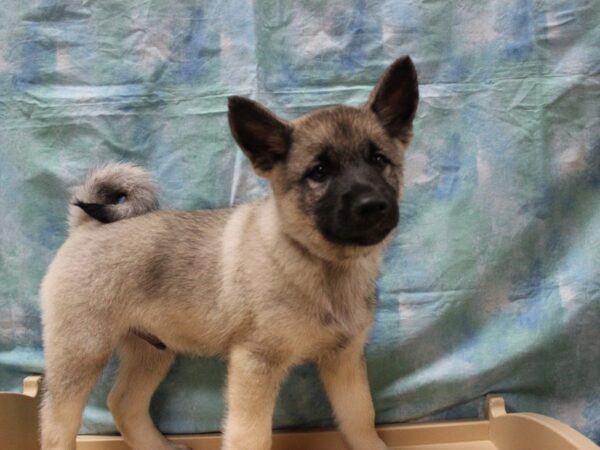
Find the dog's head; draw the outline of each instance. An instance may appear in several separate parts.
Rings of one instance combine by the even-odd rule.
[[[380,245],[396,226],[399,218],[398,200],[400,196],[404,152],[412,137],[412,123],[418,104],[418,86],[416,70],[410,58],[405,57],[397,60],[387,69],[373,90],[367,103],[361,107],[337,106],[315,110],[295,120],[287,121],[277,117],[271,112],[254,101],[240,97],[229,97],[229,124],[235,140],[252,162],[256,172],[270,181],[278,209],[283,231],[310,251],[326,258],[348,257],[366,253]]]

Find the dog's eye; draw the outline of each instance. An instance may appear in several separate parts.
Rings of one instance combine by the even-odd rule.
[[[369,145],[369,162],[377,166],[382,168],[390,164],[390,160],[384,155],[374,143],[370,142]]]
[[[322,182],[330,175],[330,171],[328,167],[324,164],[318,164],[308,171],[306,177],[316,182]]]
[[[370,158],[372,163],[378,166],[382,167],[386,166],[391,163],[390,162],[388,158],[381,153],[380,152],[376,152],[372,154]]]

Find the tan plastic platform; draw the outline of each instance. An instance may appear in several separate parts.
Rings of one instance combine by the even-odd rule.
[[[568,426],[554,419],[540,415],[527,413],[506,413],[504,400],[497,396],[489,396],[487,402],[487,419],[481,420],[383,426],[378,428],[380,435],[391,448],[398,450],[596,450],[600,448],[588,439]],[[24,382],[24,394],[10,393],[0,393],[0,450],[40,450],[37,438],[41,377],[27,377]],[[277,432],[274,436],[273,450],[348,450],[337,431],[308,431],[304,432]],[[79,436],[76,450],[129,450],[120,437],[92,436]],[[220,450],[220,434],[200,435],[170,436],[173,441],[187,444],[196,450]]]

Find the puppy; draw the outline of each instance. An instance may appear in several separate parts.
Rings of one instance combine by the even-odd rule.
[[[46,364],[46,393],[42,408],[42,450],[73,450],[86,398],[114,349],[120,356],[119,372],[107,403],[128,446],[140,450],[168,450],[188,448],[168,442],[155,427],[148,412],[150,398],[179,353],[191,355],[225,355],[228,365],[227,413],[224,424],[223,449],[228,450],[267,450],[271,448],[272,416],[278,389],[291,367],[309,361],[316,362],[343,436],[352,450],[382,450],[387,447],[377,435],[363,352],[375,310],[375,285],[382,250],[398,223],[404,153],[412,137],[412,123],[418,103],[417,73],[409,56],[396,60],[385,72],[364,106],[335,106],[314,111],[288,122],[254,101],[240,97],[229,97],[228,114],[232,136],[252,163],[256,173],[270,181],[271,194],[262,201],[233,208],[201,211],[159,211],[154,182],[139,168],[126,164],[109,164],[97,170],[76,190],[70,210],[70,235],[53,260],[40,288]]]

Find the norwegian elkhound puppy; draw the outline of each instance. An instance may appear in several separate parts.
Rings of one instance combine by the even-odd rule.
[[[278,388],[292,366],[308,361],[316,362],[343,436],[352,450],[381,450],[387,447],[374,430],[374,414],[363,354],[375,307],[375,284],[382,251],[398,222],[404,152],[412,138],[412,123],[418,103],[417,73],[409,56],[396,60],[385,72],[364,106],[336,106],[319,109],[291,121],[281,119],[254,101],[239,97],[229,97],[228,114],[232,135],[252,163],[256,173],[270,181],[271,195],[262,201],[229,209],[198,211],[159,211],[155,185],[140,168],[126,164],[109,164],[94,171],[75,192],[70,209],[70,235],[53,260],[41,288],[46,368],[46,392],[42,409],[42,450],[73,450],[86,398],[114,349],[118,349],[121,365],[107,403],[128,446],[141,450],[167,450],[188,448],[167,441],[154,426],[148,411],[150,399],[178,353],[197,355],[225,355],[228,363],[227,415],[224,424],[223,448],[227,450],[268,450],[271,445],[271,421]]]

